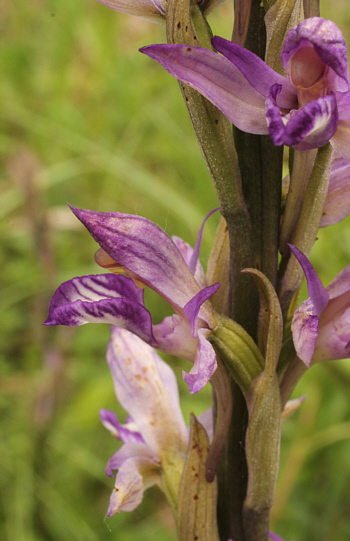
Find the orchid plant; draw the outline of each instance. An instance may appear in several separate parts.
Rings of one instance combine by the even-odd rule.
[[[112,327],[107,359],[118,401],[129,414],[121,423],[113,412],[101,409],[102,424],[123,444],[107,463],[106,474],[116,477],[107,516],[139,506],[146,488],[158,484],[173,510],[179,540],[283,541],[269,530],[269,515],[274,499],[279,460],[281,421],[298,408],[305,398],[289,400],[299,379],[315,362],[350,357],[350,265],[325,289],[308,259],[319,228],[337,223],[350,213],[350,95],[346,44],[340,29],[333,22],[320,17],[318,0],[235,0],[235,16],[232,39],[213,37],[206,15],[220,3],[215,0],[97,0],[114,10],[165,23],[167,43],[145,46],[140,51],[161,64],[179,83],[193,127],[217,194],[221,218],[205,274],[199,261],[200,247],[205,218],[194,248],[178,237],[172,237],[149,220],[137,215],[70,208],[99,245],[94,260],[107,273],[75,278],[61,285],[53,296],[45,324],[76,326],[88,323],[106,323]],[[156,350],[187,360],[193,365],[182,375],[192,395],[210,383],[213,388],[213,406],[187,427],[181,412],[175,375]],[[168,302],[174,313],[155,325],[144,301],[144,288],[150,288]],[[310,297],[298,307],[298,295],[305,274]],[[289,152],[289,173],[282,178],[283,148]]]

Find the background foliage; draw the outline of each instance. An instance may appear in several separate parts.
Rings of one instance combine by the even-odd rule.
[[[0,441],[0,538],[9,541],[100,541],[113,539],[174,541],[174,521],[158,489],[150,490],[138,510],[104,520],[113,480],[104,475],[104,466],[117,445],[99,422],[98,412],[101,407],[112,409],[123,415],[114,397],[110,376],[104,360],[109,331],[105,325],[87,325],[78,329],[42,327],[50,297],[60,283],[76,275],[100,272],[92,258],[97,246],[68,210],[65,202],[85,208],[141,214],[193,244],[203,216],[216,205],[216,197],[200,155],[176,82],[153,62],[136,51],[142,45],[164,41],[164,27],[113,12],[93,0],[37,0],[25,1],[2,0],[0,7],[2,77],[0,84],[1,221],[0,312],[1,316],[0,387],[1,434]],[[350,538],[349,508],[350,452],[350,362],[340,361],[314,367],[298,386],[296,395],[306,393],[308,398],[298,413],[284,424],[281,472],[273,515],[273,528],[283,536],[301,541],[344,541]],[[350,260],[350,220],[321,231],[311,258],[326,285]],[[191,398],[180,377],[186,363],[170,360],[179,377],[184,415],[187,420],[190,412],[200,413],[210,402],[210,388]],[[347,0],[334,0],[323,7],[322,15],[335,19],[350,42],[350,11]],[[233,6],[228,1],[210,19],[215,33],[230,37]],[[206,226],[201,258],[205,266],[218,218],[212,218]],[[148,293],[155,322],[167,315],[167,306]]]

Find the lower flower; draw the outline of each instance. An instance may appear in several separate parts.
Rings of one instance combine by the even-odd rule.
[[[121,424],[114,413],[104,409],[100,411],[101,421],[112,435],[122,441],[123,445],[108,461],[106,472],[110,477],[117,470],[115,485],[110,500],[107,516],[110,517],[120,510],[131,511],[137,507],[142,500],[144,490],[153,485],[158,485],[163,489],[172,508],[176,511],[178,490],[188,443],[188,434],[180,407],[177,383],[174,373],[152,348],[130,332],[116,327],[111,328],[111,338],[107,352],[107,361],[112,375],[116,397],[129,416],[125,424]],[[200,419],[210,435],[212,432],[212,419],[207,413]]]
[[[220,284],[206,286],[203,271],[198,259],[202,230],[202,226],[195,249],[177,237],[170,238],[162,229],[143,217],[118,213],[105,213],[71,208],[101,247],[95,256],[98,264],[118,275],[110,274],[75,278],[61,285],[55,293],[51,301],[46,325],[64,325],[75,326],[90,322],[104,322],[127,329],[141,338],[148,344],[162,351],[192,361],[194,365],[189,374],[183,373],[191,393],[197,392],[207,384],[217,367],[215,351],[206,338],[215,326],[214,311],[207,299],[216,292]],[[175,310],[174,316],[166,317],[159,325],[152,325],[151,313],[144,306],[142,288],[146,286],[159,293]]]

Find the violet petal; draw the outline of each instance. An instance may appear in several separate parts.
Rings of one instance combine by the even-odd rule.
[[[104,409],[100,409],[100,418],[102,423],[105,427],[112,435],[119,439],[124,443],[130,443],[134,442],[145,443],[143,438],[138,429],[135,423],[129,422],[125,424],[121,424],[118,419],[114,412]]]
[[[211,331],[207,329],[199,329],[198,332],[199,343],[195,361],[193,366],[189,373],[183,372],[183,379],[188,385],[191,394],[199,392],[210,380],[217,367],[216,355],[214,350],[207,338]]]
[[[198,291],[198,286],[190,272],[181,254],[171,239],[164,231],[147,219],[139,216],[119,213],[107,213],[78,209],[71,207],[72,211],[85,226],[98,244],[119,264],[136,275],[139,280],[159,293],[175,307],[183,307]]]
[[[296,90],[287,78],[277,73],[255,54],[244,48],[221,37],[215,36],[212,40],[213,46],[231,62],[236,66],[249,82],[265,98],[269,96],[271,87],[275,84],[280,84],[282,88],[278,100],[279,107],[290,109],[298,107],[298,103]]]
[[[166,317],[161,323],[154,326],[153,329],[154,336],[157,342],[157,349],[169,354],[194,362],[197,347],[198,343],[198,339],[192,336],[190,326],[187,319],[176,314],[175,315]]]
[[[270,96],[266,100],[266,114],[270,136],[277,146],[284,145],[291,146],[299,150],[307,150],[320,147],[327,143],[333,136],[337,130],[338,122],[338,116],[336,98],[334,94],[316,100],[308,103],[303,107],[297,111],[293,111],[288,120],[284,119],[276,102],[276,99],[281,89],[280,85],[274,85],[271,90]]]
[[[106,323],[122,327],[138,335],[149,344],[157,345],[152,332],[152,322],[150,313],[143,305],[143,292],[135,286],[132,280],[123,276],[116,276],[112,274],[106,275],[94,275],[75,278],[62,284],[55,293],[50,303],[48,319],[43,323],[48,326],[57,325],[77,326],[87,323]]]
[[[172,236],[172,239],[175,244],[183,257],[188,267],[191,260],[194,249],[186,242],[181,238],[176,236]],[[201,289],[206,287],[205,277],[203,269],[201,264],[199,260],[197,260],[196,269],[195,267],[194,277],[197,283]]]
[[[296,247],[290,244],[288,245],[297,259],[303,270],[307,281],[308,290],[311,301],[313,305],[313,313],[319,318],[327,305],[329,301],[329,296],[327,291],[324,287],[316,272],[307,257]]]
[[[216,208],[207,214],[202,223],[197,239],[196,244],[191,257],[190,262],[189,260],[188,266],[192,274],[195,275],[196,270],[199,257],[200,248],[202,237],[204,227],[207,220],[212,214],[219,210],[219,208]]]
[[[283,541],[283,539],[276,534],[272,533],[274,532],[269,532],[269,539],[272,541]]]
[[[188,302],[184,308],[184,312],[191,326],[191,331],[193,337],[197,336],[196,321],[200,310],[203,303],[211,297],[220,287],[220,283],[216,283],[203,289],[195,296]],[[208,319],[207,314],[203,314],[203,319],[210,325],[212,318]]]
[[[165,45],[153,45],[139,49],[142,53],[146,54],[160,63],[171,75],[195,88],[221,110],[233,124],[243,131],[256,134],[267,134],[266,120],[264,106],[264,98],[259,92],[255,90],[239,70],[228,60],[207,49],[180,45]]]

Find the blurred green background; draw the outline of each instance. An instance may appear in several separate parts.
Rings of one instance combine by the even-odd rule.
[[[60,283],[77,275],[100,272],[92,257],[97,246],[67,208],[66,202],[85,208],[143,214],[166,230],[193,244],[203,216],[216,205],[216,197],[200,155],[176,82],[155,63],[137,52],[140,46],[164,41],[164,27],[114,12],[92,0],[39,0],[23,1],[2,0],[0,13],[2,74],[0,83],[1,223],[1,287],[0,302],[1,326],[0,400],[1,416],[0,451],[0,540],[29,541],[175,540],[173,519],[159,490],[150,490],[135,513],[121,513],[106,522],[105,515],[114,481],[104,475],[105,464],[117,445],[100,423],[98,413],[101,407],[115,410],[124,417],[114,397],[111,380],[104,357],[109,331],[105,325],[87,325],[76,329],[42,327],[50,297]],[[284,424],[280,478],[273,513],[273,529],[287,539],[302,541],[345,541],[350,539],[350,402],[350,362],[339,361],[313,367],[298,387],[295,395],[308,394],[302,409]],[[350,260],[350,220],[321,231],[311,258],[326,285]],[[201,412],[210,404],[210,388],[191,398],[181,379],[181,370],[190,366],[175,360],[170,360],[179,377],[184,415]],[[350,43],[350,11],[348,0],[325,1],[322,14],[336,20]],[[233,7],[228,1],[209,18],[215,33],[230,37]],[[201,256],[205,266],[218,219],[213,217],[206,226]],[[156,322],[169,313],[166,305],[148,293],[148,301]]]

